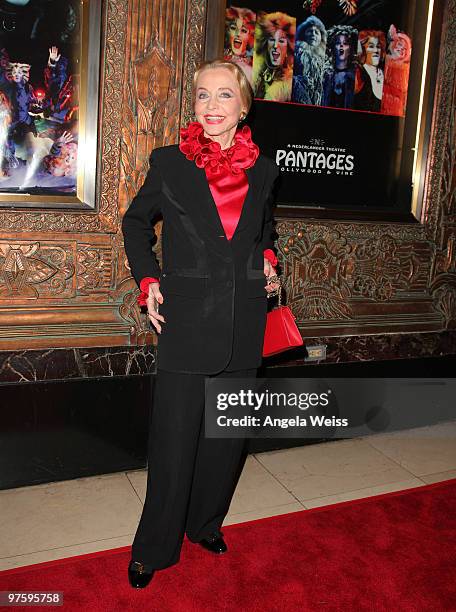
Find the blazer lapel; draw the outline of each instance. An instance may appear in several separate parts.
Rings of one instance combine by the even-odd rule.
[[[195,207],[195,210],[200,217],[200,222],[207,227],[207,231],[218,239],[222,238],[228,243],[220,216],[206,177],[204,168],[198,168],[193,161],[185,160],[189,163],[190,179],[187,190]],[[257,162],[254,166],[246,170],[246,173],[249,185],[248,189],[237,225],[231,241],[236,237],[237,233],[241,231],[248,223],[254,210],[254,197],[257,192],[258,168]]]
[[[253,167],[246,169],[246,173],[249,185],[249,187],[242,208],[240,217],[231,241],[235,239],[239,232],[247,225],[255,210],[255,195],[258,191],[257,187],[258,165],[257,162]]]
[[[230,242],[226,237],[220,216],[207,180],[204,168],[198,168],[194,161],[189,160],[182,156],[184,164],[182,175],[182,182],[177,184],[173,188],[177,193],[185,189],[186,200],[191,206],[193,214],[198,217],[198,222],[204,227],[207,234],[215,239],[220,244],[223,237],[223,244],[232,242],[241,231],[247,226],[255,211],[261,171],[258,159],[253,167],[246,170],[249,186],[235,231]]]
[[[206,177],[204,168],[197,167],[193,160],[188,160],[183,155],[180,159],[183,165],[181,173],[178,165],[176,169],[177,171],[173,188],[177,194],[182,194],[181,197],[185,200],[187,211],[198,219],[198,224],[205,226],[207,231],[215,235],[223,233],[223,228],[214,204],[210,205],[212,196]]]

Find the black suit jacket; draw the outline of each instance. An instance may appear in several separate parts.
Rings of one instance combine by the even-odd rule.
[[[246,170],[249,187],[238,224],[231,240],[227,240],[204,170],[186,158],[176,144],[155,149],[150,158],[150,168],[143,185],[133,200],[122,222],[125,247],[132,274],[138,285],[144,277],[158,277],[164,301],[158,308],[165,320],[158,338],[158,368],[172,371],[206,374],[215,374],[225,369],[232,370],[258,367],[261,363],[267,307],[265,284],[263,250],[274,246],[273,184],[279,172],[275,162],[260,154],[252,168]],[[162,236],[162,271],[152,248],[157,240],[153,224],[161,215],[163,219]]]

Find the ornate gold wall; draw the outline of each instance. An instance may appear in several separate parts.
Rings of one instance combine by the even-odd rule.
[[[0,350],[64,347],[107,347],[143,344],[155,341],[136,305],[137,290],[126,264],[119,227],[121,216],[144,179],[150,151],[157,146],[177,142],[179,127],[191,117],[190,93],[192,72],[204,53],[206,0],[107,0],[104,5],[98,191],[96,212],[77,212],[0,209],[1,234],[0,341]],[[456,268],[455,139],[454,119],[455,109],[455,0],[447,3],[440,50],[438,82],[433,115],[424,209],[421,224],[401,223],[346,222],[278,218],[279,248],[288,297],[305,337],[441,331],[456,327]]]

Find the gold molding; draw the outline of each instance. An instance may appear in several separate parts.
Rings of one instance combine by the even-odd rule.
[[[114,233],[118,231],[117,191],[119,179],[119,151],[120,123],[122,114],[121,103],[125,55],[124,50],[126,41],[128,12],[128,3],[121,0],[107,0],[103,5],[102,26],[103,49],[101,55],[101,65],[104,69],[101,76],[100,91],[100,138],[97,180],[97,209],[93,211],[79,211],[23,209],[0,209],[0,225],[4,231],[26,232],[30,231],[59,232],[110,232]]]
[[[64,295],[49,294],[45,279],[36,296],[25,299],[9,294],[0,306],[0,349],[105,346],[150,343],[157,341],[136,306],[137,287],[130,275],[122,245],[120,218],[147,173],[149,152],[155,147],[177,142],[179,128],[192,118],[191,88],[193,71],[204,56],[204,47],[207,0],[106,0],[104,5],[100,119],[99,167],[96,211],[67,212],[58,210],[0,210],[1,240],[6,249],[39,243],[39,258],[47,264],[53,246],[70,256],[75,270],[67,268]],[[287,295],[299,314],[298,323],[305,336],[335,336],[439,330],[456,326],[456,222],[455,183],[456,151],[454,126],[456,51],[451,43],[456,37],[456,0],[448,0],[444,20],[424,195],[423,224],[351,222],[277,218],[278,244]],[[305,300],[305,291],[312,292],[313,308]],[[320,286],[328,303],[315,296]],[[148,96],[149,75],[155,78]]]

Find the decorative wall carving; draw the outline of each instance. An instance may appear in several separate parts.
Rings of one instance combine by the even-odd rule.
[[[422,219],[428,237],[440,247],[444,246],[439,237],[446,216],[452,208],[454,215],[454,186],[455,176],[454,172],[455,146],[454,118],[455,112],[455,80],[456,50],[454,43],[456,32],[456,0],[448,0],[445,7],[444,22],[440,45],[439,67],[436,82],[436,90],[434,102],[434,110],[430,138],[430,145],[426,172],[427,178],[425,188],[424,202]]]
[[[105,292],[112,288],[113,272],[113,249],[109,246],[101,246],[90,244],[77,244],[77,287],[78,295],[89,295],[95,291],[100,290]]]
[[[132,345],[141,344],[139,345],[152,344],[156,344],[156,336],[153,332],[148,318],[146,313],[141,313],[137,304],[137,290],[132,290],[125,294],[124,297],[123,302],[120,308],[120,313],[123,318],[130,323],[130,341]]]
[[[445,328],[456,328],[456,260],[455,247],[456,225],[456,135],[455,124],[456,102],[456,50],[454,43],[456,32],[456,0],[450,0],[446,5],[444,20],[445,24],[441,41],[439,69],[437,80],[438,87],[431,131],[431,152],[428,163],[429,180],[425,200],[424,226],[428,236],[432,238],[435,248],[430,285],[430,290],[437,309],[443,315]]]
[[[279,219],[277,224],[278,242],[288,301],[297,317],[303,335],[327,334],[328,330],[335,334],[392,331],[443,329],[456,326],[456,256],[455,252],[456,218],[455,190],[456,144],[455,124],[456,52],[453,42],[456,35],[456,1],[450,0],[446,5],[442,36],[427,167],[422,224],[406,224],[346,223]]]
[[[135,302],[138,293],[123,252],[120,219],[146,176],[150,152],[154,147],[177,142],[179,127],[192,119],[192,75],[204,55],[205,19],[208,0],[104,0],[100,127],[100,168],[96,212],[74,212],[0,209],[0,349],[133,345],[155,343],[156,338]],[[447,3],[430,140],[430,151],[422,224],[343,222],[277,218],[278,246],[287,297],[297,317],[302,333],[306,338],[437,330],[456,326],[456,279],[455,130],[454,126],[456,53],[454,49],[456,0]],[[155,248],[160,256],[160,242]]]
[[[438,309],[442,314],[444,318],[446,327],[454,327],[456,316],[456,286],[454,282],[454,277],[449,280],[453,282],[442,283],[434,292],[434,298]]]
[[[298,320],[298,324],[305,335],[333,326],[333,330],[362,328],[367,331],[383,331],[391,325],[397,326],[402,322],[411,330],[413,326],[438,329],[442,327],[441,312],[435,308],[428,288],[430,275],[433,248],[431,243],[425,239],[422,228],[416,225],[374,224],[326,222],[306,222],[285,220],[277,223],[279,259],[282,266],[287,300]]]
[[[72,278],[74,274],[74,244],[40,244],[40,242],[24,242],[8,243],[0,240],[0,300],[7,300],[9,304],[13,301],[22,301],[32,299],[67,298],[74,297],[75,293]]]
[[[0,209],[2,250],[0,254],[0,349],[40,347],[125,345],[155,341],[145,316],[140,314],[136,304],[137,288],[131,278],[123,250],[120,223],[121,216],[143,181],[147,170],[150,151],[155,147],[176,141],[183,114],[191,108],[190,91],[187,81],[202,57],[206,1],[166,0],[103,0],[103,30],[100,114],[99,171],[97,185],[97,211],[81,212]],[[1,310],[7,300],[8,309]]]
[[[208,0],[190,0],[190,9],[187,16],[187,32],[191,33],[187,41],[186,54],[187,61],[184,63],[182,79],[183,86],[181,110],[182,116],[182,125],[185,125],[193,119],[192,93],[193,75],[197,66],[203,60],[205,30],[206,28],[205,20]]]

